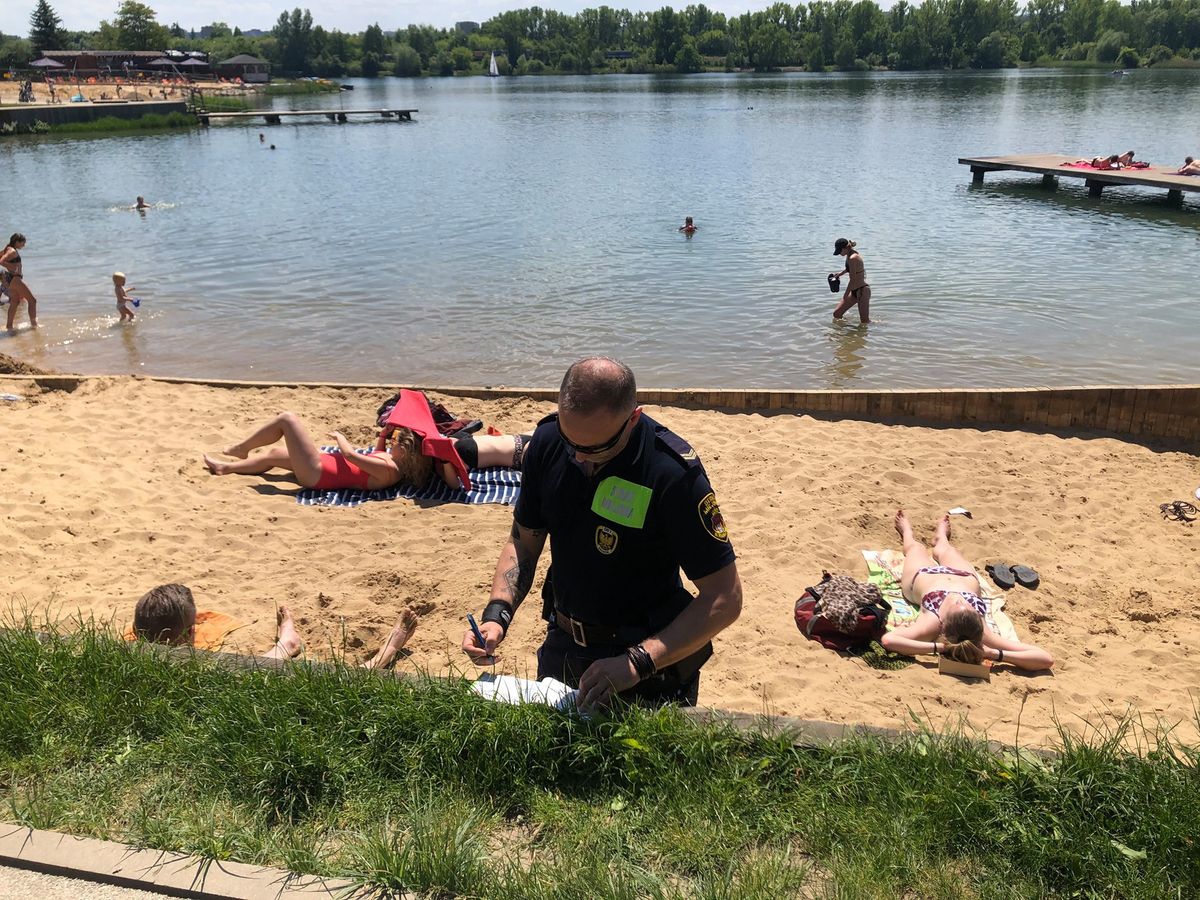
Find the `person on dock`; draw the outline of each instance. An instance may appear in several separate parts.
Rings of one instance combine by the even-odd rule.
[[[690,236],[698,230],[698,227],[694,225],[692,216],[686,216],[684,225],[679,227],[678,231],[688,236]]]
[[[533,586],[536,568],[549,535],[553,562],[542,590],[542,615],[550,623],[538,654],[537,678],[553,677],[578,688],[578,706],[584,710],[606,706],[618,698],[654,704],[696,704],[702,665],[712,656],[712,639],[736,620],[742,609],[742,588],[724,519],[700,459],[688,443],[644,414],[637,404],[635,378],[629,367],[608,357],[589,357],[570,366],[558,394],[558,412],[542,420],[526,453],[523,480],[510,534],[495,568],[490,597],[481,617],[478,641],[474,629],[465,630],[461,648],[478,665],[491,665],[517,610]],[[681,584],[680,568],[699,590],[695,596]]]
[[[862,256],[856,249],[856,242],[843,237],[835,242],[834,256],[846,256],[846,267],[840,272],[829,274],[830,280],[849,274],[849,285],[833,314],[834,320],[841,320],[845,313],[857,305],[861,324],[869,324],[869,303],[871,296],[871,289],[865,278],[865,270]]]
[[[1197,162],[1193,157],[1189,156],[1185,158],[1185,164],[1179,168],[1175,174],[1180,175],[1191,176],[1200,175],[1200,162]]]
[[[985,659],[1009,663],[1018,668],[1033,671],[1048,671],[1055,664],[1051,654],[1037,646],[997,635],[986,623],[987,601],[980,596],[983,591],[973,566],[950,542],[951,529],[948,515],[942,515],[936,525],[935,541],[932,551],[914,537],[912,527],[904,510],[898,510],[893,524],[901,539],[904,555],[901,588],[906,598],[921,610],[917,620],[888,632],[880,641],[886,650],[910,656],[931,653],[969,664],[981,664]]]
[[[37,301],[24,280],[22,259],[19,251],[26,246],[26,237],[20,233],[14,233],[0,255],[0,266],[4,271],[3,276],[10,299],[6,326],[9,333],[14,333],[17,310],[23,300],[27,305],[31,328],[37,329]]]
[[[126,287],[126,276],[121,272],[114,272],[112,277],[118,310],[121,324],[127,321],[133,322],[135,315],[134,309],[140,306],[140,301],[129,294],[133,287]]]

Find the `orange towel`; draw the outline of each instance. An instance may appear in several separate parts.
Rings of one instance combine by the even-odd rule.
[[[193,646],[207,650],[219,650],[228,635],[243,626],[230,616],[219,612],[207,611],[202,611],[197,613]],[[137,640],[132,624],[123,633],[123,638],[128,641]]]

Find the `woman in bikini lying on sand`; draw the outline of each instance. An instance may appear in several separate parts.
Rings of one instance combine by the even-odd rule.
[[[943,515],[936,525],[936,538],[931,552],[915,538],[905,511],[898,510],[894,525],[901,538],[905,557],[901,580],[902,592],[911,603],[920,598],[920,613],[916,621],[886,633],[881,642],[886,649],[909,656],[931,653],[944,655],[959,662],[977,664],[986,659],[1010,663],[1019,668],[1035,671],[1050,669],[1054,663],[1053,656],[1037,646],[997,635],[986,624],[987,605],[981,596],[982,588],[972,566],[958,550],[951,545],[949,517]]]
[[[401,483],[423,485],[429,478],[437,461],[421,453],[419,436],[407,428],[385,428],[380,434],[373,449],[367,453],[357,452],[340,432],[330,432],[339,449],[332,453],[322,452],[295,413],[284,412],[265,423],[244,439],[221,452],[236,459],[231,462],[220,461],[206,454],[202,460],[213,474],[263,474],[274,468],[292,470],[300,486],[322,490],[352,489],[379,490]],[[456,449],[468,467],[502,466],[519,468],[529,439],[527,435],[461,437],[455,441]],[[457,475],[449,464],[438,464],[438,472],[450,487],[460,487]],[[265,452],[251,456],[249,451],[277,443],[282,437],[285,446],[271,447]]]

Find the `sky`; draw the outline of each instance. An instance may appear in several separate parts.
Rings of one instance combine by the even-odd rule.
[[[457,0],[357,0],[349,3],[332,0],[294,0],[289,4],[250,0],[142,0],[155,10],[160,23],[168,26],[177,22],[186,30],[196,30],[214,22],[224,22],[231,27],[270,29],[283,11],[297,7],[311,9],[314,23],[329,29],[358,32],[377,22],[387,31],[410,24],[427,24],[445,28],[463,20],[482,22],[505,10],[536,6],[573,15],[586,8],[604,5],[636,11],[656,10],[668,5],[680,10],[696,0],[654,0],[650,2],[611,0],[607,3],[576,0]],[[102,19],[113,20],[121,0],[49,0],[68,30],[94,30]],[[28,35],[30,17],[37,0],[5,0],[0,6],[0,30],[6,34]],[[767,8],[773,0],[705,0],[709,9],[731,15]]]

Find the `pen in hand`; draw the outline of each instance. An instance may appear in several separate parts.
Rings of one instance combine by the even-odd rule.
[[[466,617],[474,636],[477,646],[486,651],[486,641],[473,615],[468,613]],[[486,656],[474,659],[478,665],[483,660],[491,659],[494,663],[494,656]]]

